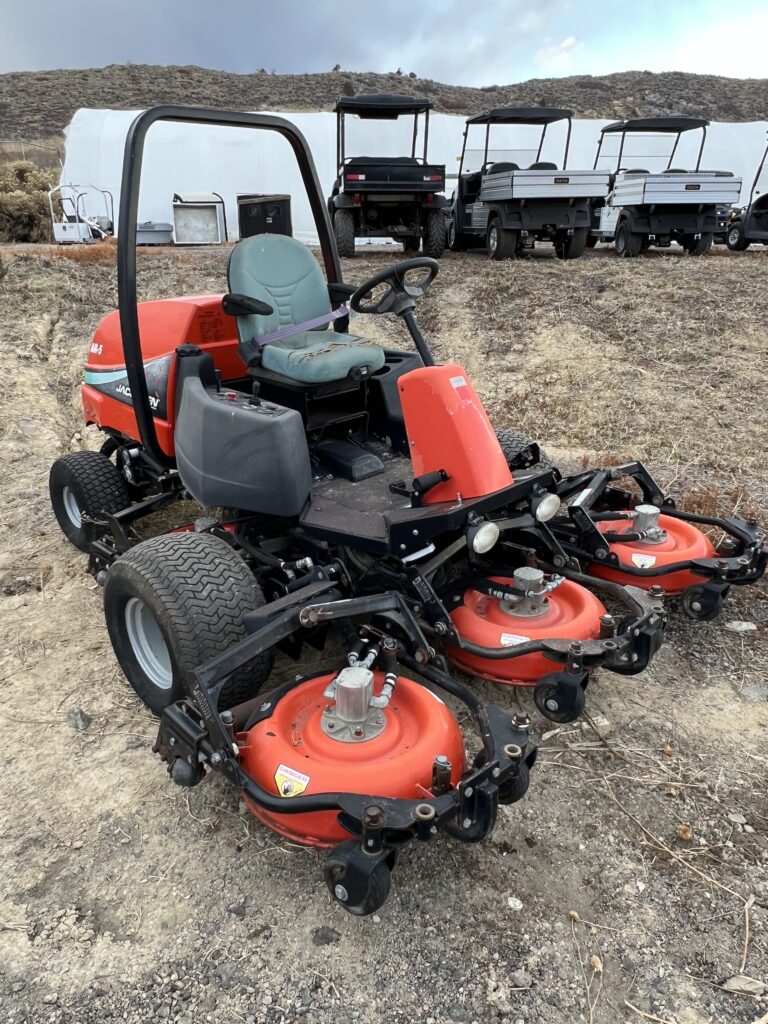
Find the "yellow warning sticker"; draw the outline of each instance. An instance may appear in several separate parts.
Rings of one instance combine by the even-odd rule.
[[[299,795],[305,791],[310,781],[310,777],[295,770],[283,764],[279,764],[277,768],[274,776],[279,795],[286,798],[293,797]]]

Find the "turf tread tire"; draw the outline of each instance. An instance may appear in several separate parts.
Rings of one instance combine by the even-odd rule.
[[[341,208],[334,211],[333,226],[338,252],[341,257],[355,257],[355,220],[353,210]]]
[[[516,458],[532,443],[530,438],[519,432],[504,428],[495,430],[496,435],[505,458],[508,464],[512,464]],[[529,469],[543,471],[553,468],[553,464],[544,450],[540,448],[540,461]]]
[[[589,228],[578,228],[574,230],[572,235],[561,236],[555,240],[555,252],[559,259],[566,260],[571,260],[579,258],[584,252],[589,235]]]
[[[633,258],[639,255],[642,249],[643,241],[643,236],[639,233],[631,231],[627,221],[623,221],[618,225],[615,240],[615,250],[620,257]],[[620,244],[620,233],[623,233],[623,240]]]
[[[739,220],[731,223],[728,227],[725,233],[726,247],[732,251],[745,251],[748,247],[750,243],[746,237],[743,221]],[[731,240],[733,232],[735,235],[733,241]]]
[[[498,218],[494,218],[488,225],[487,241],[486,246],[489,257],[493,260],[506,260],[515,258],[519,237],[519,232],[503,228]],[[497,247],[493,250],[491,243],[491,232],[495,228],[497,232]]]
[[[108,572],[104,590],[105,617],[115,652],[129,681],[145,704],[156,713],[185,695],[180,674],[208,661],[245,637],[244,614],[266,603],[261,588],[244,560],[226,541],[212,535],[189,532],[159,536],[138,544],[118,559]],[[125,606],[130,596],[139,597],[151,610],[164,635],[173,663],[173,685],[167,690],[161,689],[145,676],[135,658],[125,628]],[[224,687],[219,700],[219,708],[231,707],[256,695],[271,672],[274,654],[266,652],[234,674]]]
[[[105,454],[92,451],[79,451],[65,455],[54,462],[49,473],[49,494],[54,513],[61,528],[71,543],[81,550],[88,552],[95,533],[93,524],[84,523],[78,529],[68,516],[64,503],[64,488],[69,487],[77,500],[80,511],[90,519],[98,519],[103,513],[114,514],[126,508],[131,504],[126,484],[120,472]]]
[[[445,219],[441,211],[429,211],[427,215],[423,246],[425,256],[435,259],[441,258],[446,248],[447,240],[447,235]]]

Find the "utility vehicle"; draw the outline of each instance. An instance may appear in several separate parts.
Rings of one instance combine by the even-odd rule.
[[[333,897],[357,914],[371,912],[384,898],[395,851],[410,838],[428,839],[441,827],[470,842],[490,831],[498,802],[514,802],[524,794],[535,755],[528,720],[481,703],[445,671],[447,662],[497,682],[532,685],[538,709],[557,722],[578,716],[592,671],[601,666],[627,676],[643,670],[661,643],[665,619],[661,583],[683,597],[700,578],[722,588],[756,578],[765,561],[760,530],[739,520],[707,520],[679,513],[640,464],[562,478],[533,443],[510,431],[495,432],[462,366],[437,366],[413,313],[440,266],[425,256],[386,267],[356,288],[343,282],[329,218],[306,141],[281,117],[164,106],[140,114],[128,133],[121,192],[118,249],[118,309],[99,324],[88,352],[82,397],[85,419],[108,435],[100,451],[77,451],[55,461],[50,474],[51,501],[65,535],[90,555],[90,568],[103,585],[106,625],[121,667],[141,699],[161,718],[157,748],[178,784],[195,785],[209,768],[226,773],[263,821],[302,842],[334,846],[325,876]],[[294,150],[317,227],[325,278],[312,251],[286,235],[259,235],[241,241],[230,253],[227,293],[137,303],[136,219],[145,136],[160,119],[278,131]],[[275,649],[295,659],[312,647],[333,651],[334,667],[257,695],[272,674]],[[467,768],[458,727],[413,675],[462,699],[481,730],[482,750]],[[350,313],[398,315],[416,351],[371,345],[350,329]],[[139,541],[133,528],[141,519],[166,508],[165,532]],[[731,540],[716,551],[689,523],[719,525]],[[620,476],[633,478],[641,494],[615,487]],[[705,617],[711,606],[689,601],[691,613]]]
[[[601,129],[594,165],[596,169],[601,160],[615,159],[603,150],[605,142],[618,138],[619,142],[608,194],[604,201],[596,200],[592,202],[592,226],[590,242],[613,242],[618,256],[633,257],[651,246],[669,247],[674,240],[691,254],[702,255],[708,252],[719,226],[718,206],[735,204],[740,194],[741,180],[728,171],[700,170],[708,120],[689,117],[650,117],[627,119],[609,124]],[[694,168],[690,170],[672,166],[682,136],[689,131],[701,131],[701,140]],[[628,143],[638,140],[666,142],[663,154],[628,152]],[[661,171],[652,172],[636,163],[660,161],[665,165]]]
[[[449,228],[449,245],[454,251],[485,245],[491,259],[509,259],[524,248],[533,248],[536,240],[553,241],[558,257],[574,260],[584,252],[590,228],[590,199],[606,197],[608,189],[608,173],[600,171],[567,169],[573,112],[564,108],[536,108],[497,108],[468,118],[465,126],[457,187],[452,198]],[[561,166],[541,159],[548,127],[559,122],[567,123]],[[526,141],[525,127],[537,129],[533,148],[490,148],[491,129],[496,137],[503,135],[502,126],[514,126],[518,142]],[[484,143],[481,149],[468,149],[470,131],[474,135],[483,126]]]
[[[340,98],[336,105],[337,123],[337,176],[328,202],[338,251],[344,257],[355,256],[355,237],[391,237],[401,242],[406,253],[416,253],[422,245],[425,255],[438,259],[445,249],[446,231],[445,166],[427,163],[431,101],[410,96],[378,94]],[[379,156],[349,155],[347,145],[346,118],[352,116],[367,121],[392,121],[402,117],[413,117],[413,126],[410,156]],[[420,124],[422,128],[421,155],[417,157]]]
[[[54,241],[59,244],[87,243],[104,240],[114,232],[114,206],[112,194],[108,191],[89,185],[59,184],[48,191],[47,200],[51,219]],[[89,197],[99,199],[98,205],[103,211],[95,215],[86,213],[86,203]]]
[[[768,155],[768,144],[764,150],[750,191],[749,201],[746,207],[733,209],[725,225],[725,242],[729,249],[742,252],[752,243],[768,244],[768,166],[766,162]]]

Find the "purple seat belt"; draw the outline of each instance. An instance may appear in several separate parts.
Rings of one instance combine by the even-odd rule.
[[[344,306],[340,306],[338,309],[298,324],[287,325],[275,331],[255,337],[251,340],[261,348],[269,343],[281,340],[349,316],[349,310]]]

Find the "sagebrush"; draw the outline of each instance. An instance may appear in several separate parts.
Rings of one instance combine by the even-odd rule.
[[[41,169],[29,161],[14,161],[0,164],[0,242],[48,242],[51,237],[51,223],[47,195],[48,190],[58,181],[58,171],[52,168]]]

